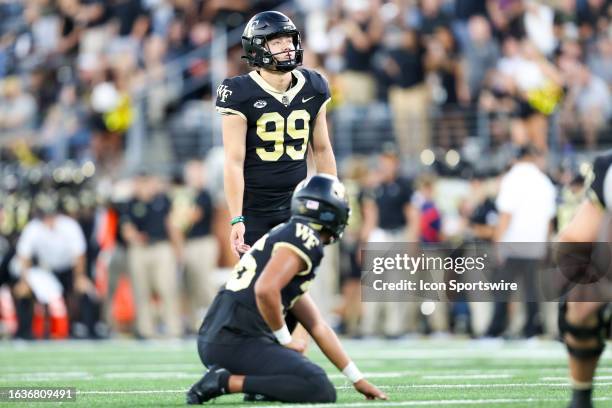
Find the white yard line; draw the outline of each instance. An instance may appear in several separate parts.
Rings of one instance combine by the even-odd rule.
[[[474,379],[507,379],[515,376],[511,374],[467,374],[458,372],[460,373],[445,375],[425,375],[421,376],[422,379],[427,380],[451,380]]]
[[[563,377],[559,376],[560,377],[542,377],[541,376],[540,381],[567,381],[569,384],[569,377],[567,376]],[[598,381],[609,380],[607,381],[612,380],[612,376],[595,376],[595,380]]]
[[[505,398],[501,399],[477,399],[435,400],[403,401],[369,401],[349,403],[319,404],[308,404],[290,405],[284,404],[282,408],[301,408],[309,406],[320,408],[341,408],[384,406],[396,406],[400,407],[421,406],[465,405],[486,405],[490,406],[494,404],[518,404],[544,402],[564,402],[568,399],[538,398]],[[183,393],[187,390],[126,390],[122,391],[78,391],[76,395],[92,395],[137,394],[176,394]],[[611,401],[612,397],[601,397],[593,399],[596,401]],[[280,405],[261,405],[257,408],[278,408]]]
[[[369,401],[350,403],[318,404],[309,404],[291,405],[283,404],[282,408],[301,408],[309,406],[320,408],[339,408],[344,407],[348,408],[357,407],[365,407],[382,406],[386,407],[393,406],[403,407],[420,406],[466,405],[479,405],[494,406],[498,404],[519,404],[545,402],[567,402],[567,399],[561,399],[545,398],[541,399],[535,398],[504,398],[502,399],[487,399],[453,400],[439,400],[405,401],[396,402],[392,401]],[[594,398],[595,401],[610,401],[612,398],[606,397]],[[278,405],[262,405],[257,408],[278,408]]]
[[[524,388],[543,387],[562,388],[569,387],[569,383],[507,383],[485,384],[411,384],[389,385],[381,385],[377,388],[386,389],[413,389],[417,388],[432,389],[442,389],[465,388]],[[597,386],[608,386],[612,385],[612,382],[607,382],[603,383],[597,383]],[[335,387],[339,389],[350,389],[354,387],[348,385]]]
[[[93,377],[90,373],[78,371],[76,372],[40,372],[20,373],[4,374],[0,375],[0,382],[17,381],[52,381],[73,379],[77,380],[86,379],[93,379]]]
[[[97,376],[98,378],[109,379],[166,379],[170,378],[177,379],[198,379],[200,375],[197,373],[175,372],[120,372],[116,373],[104,373]]]

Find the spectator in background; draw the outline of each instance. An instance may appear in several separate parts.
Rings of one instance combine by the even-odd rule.
[[[365,196],[363,201],[364,211],[364,228],[362,232],[362,242],[382,242],[386,243],[401,242],[418,242],[418,213],[411,203],[413,191],[411,182],[400,175],[399,156],[393,147],[387,146],[378,159],[378,183],[371,193]],[[378,325],[382,325],[382,332],[386,337],[395,338],[404,333],[404,329],[406,313],[406,305],[400,302],[370,302],[365,305],[363,325],[364,334],[370,335],[375,333]],[[379,315],[384,311],[384,321]]]
[[[52,273],[60,283],[63,290],[63,297],[68,310],[68,314],[72,329],[76,328],[77,321],[81,321],[91,330],[89,333],[81,331],[72,333],[79,337],[90,335],[94,335],[93,329],[97,320],[95,310],[96,296],[95,287],[86,272],[86,240],[81,228],[76,220],[68,216],[59,214],[57,198],[50,194],[42,194],[37,195],[35,212],[37,216],[26,225],[17,243],[17,254],[19,261],[20,278],[13,288],[21,316],[19,329],[21,334],[28,333],[27,327],[32,323],[22,318],[24,314],[31,317],[31,306],[27,302],[28,295],[32,290],[32,282],[28,276],[33,266]]]
[[[167,62],[177,58],[183,55],[189,51],[187,36],[187,31],[185,26],[181,20],[176,18],[170,22],[167,37],[167,52],[165,62]]]
[[[566,74],[567,82],[569,89],[563,109],[562,122],[564,131],[578,130],[584,138],[587,148],[593,150],[597,147],[598,133],[607,125],[612,113],[612,95],[607,84],[600,78],[590,71],[589,67],[577,61],[567,63]]]
[[[78,10],[74,17],[77,25],[83,31],[80,37],[79,50],[80,55],[96,56],[101,55],[103,51],[108,44],[111,37],[111,33],[108,29],[107,23],[111,16],[109,6],[109,2],[105,0],[75,0],[79,3]]]
[[[424,35],[426,42],[440,27],[445,27],[449,28],[451,20],[449,16],[441,9],[441,0],[420,0],[419,5],[421,18],[420,19],[419,30]]]
[[[77,22],[77,15],[79,12],[79,0],[60,0],[57,2],[59,22],[59,40],[57,50],[58,53],[69,57],[76,57],[79,50],[79,43],[83,29]]]
[[[525,0],[525,12],[523,18],[523,22],[528,39],[533,43],[540,53],[549,58],[558,45],[554,33],[554,12],[552,8],[540,2],[532,0]]]
[[[402,155],[414,158],[424,149],[430,145],[430,139],[428,115],[429,111],[429,92],[425,82],[424,49],[419,35],[416,30],[407,29],[398,33],[397,46],[389,50],[384,66],[385,72],[389,79],[390,85],[388,97],[393,117],[393,127],[397,144]]]
[[[516,102],[516,108],[514,113],[513,134],[513,140],[515,144],[520,145],[533,144],[536,148],[545,153],[548,149],[548,119],[562,101],[563,95],[563,79],[558,69],[543,56],[529,40],[524,39],[520,44],[517,57],[509,73],[511,78]]]
[[[91,143],[90,147],[91,155],[102,171],[111,174],[118,171],[120,168],[119,164],[121,163],[124,140],[124,132],[109,129],[107,116],[100,114],[93,114],[88,119],[88,126],[91,131]]]
[[[454,0],[454,12],[452,26],[453,31],[457,38],[461,50],[466,48],[469,41],[469,36],[468,21],[474,16],[487,14],[487,2],[480,0]]]
[[[442,221],[440,212],[434,200],[435,179],[432,175],[426,174],[422,174],[416,182],[417,189],[413,195],[411,202],[418,226],[416,228],[419,242],[421,248],[427,250],[428,256],[433,256],[438,255],[442,257],[446,254],[434,245],[441,243],[444,239],[442,232]],[[427,318],[428,329],[435,333],[445,333],[449,331],[448,305],[444,302],[434,302],[434,310]],[[431,278],[433,282],[443,282],[445,278],[444,274],[437,271],[431,271],[431,275],[428,274],[426,278]],[[418,316],[407,316],[407,321],[418,320]],[[412,306],[409,310],[414,314],[418,310]],[[441,299],[444,299],[445,294],[441,293]]]
[[[78,102],[76,86],[72,85],[67,85],[62,88],[59,96],[59,100],[51,107],[43,125],[41,131],[41,138],[42,142],[48,149],[47,157],[52,161],[59,163],[63,162],[69,157],[82,157],[89,144],[90,133],[85,129],[86,121],[86,113],[82,107]]]
[[[424,174],[419,177],[417,184],[417,190],[414,194],[411,200],[411,204],[418,213],[418,218],[419,222],[418,231],[419,242],[425,244],[442,242],[444,238],[441,229],[441,215],[434,201],[434,194],[435,180],[432,175]]]
[[[469,39],[463,52],[463,63],[465,66],[466,79],[471,100],[475,100],[478,95],[487,76],[490,70],[494,68],[500,56],[499,48],[491,33],[491,28],[489,23],[485,17],[478,15],[470,18],[468,26]]]
[[[0,96],[0,131],[6,134],[17,136],[22,136],[29,131],[33,131],[35,123],[37,108],[35,100],[32,95],[24,91],[20,79],[16,77],[7,77],[2,84],[2,93]]]
[[[177,229],[169,222],[170,202],[161,185],[161,180],[145,173],[137,176],[134,180],[134,195],[123,218],[121,227],[124,238],[128,244],[128,263],[132,280],[137,314],[137,334],[142,338],[151,338],[156,336],[155,311],[153,304],[153,294],[159,296],[161,315],[165,328],[165,335],[169,337],[180,337],[183,331],[181,322],[179,306],[179,293],[177,281],[177,259],[182,259],[181,239]]]
[[[206,186],[205,169],[201,161],[190,161],[185,165],[184,176],[190,200],[185,212],[183,229],[184,233],[184,258],[186,299],[189,304],[189,329],[195,333],[215,295],[218,288],[216,284],[214,275],[217,264],[219,252],[217,239],[212,233],[212,226],[214,214],[214,207],[212,197]]]
[[[608,85],[612,84],[612,37],[608,36],[604,36],[599,38],[596,45],[596,50],[588,55],[588,64],[593,74],[603,79]]]
[[[340,285],[342,297],[342,301],[336,310],[342,319],[337,331],[352,337],[361,335],[360,325],[362,314],[361,291],[361,256],[360,252],[367,240],[363,240],[361,232],[364,226],[365,219],[375,220],[376,215],[366,215],[366,211],[376,212],[375,206],[370,202],[368,208],[365,202],[366,189],[373,187],[368,185],[370,173],[366,157],[355,157],[347,163],[343,178],[351,209],[351,214],[342,239],[339,243],[341,247],[341,255]]]
[[[383,32],[383,25],[379,15],[378,1],[371,2],[364,0],[345,0],[343,4],[346,18],[341,22],[345,37],[344,52],[344,60],[345,66],[341,76],[342,98],[348,104],[364,105],[374,101],[376,93],[376,83],[372,71],[372,60],[382,38]]]
[[[498,220],[498,213],[494,198],[489,193],[486,188],[484,175],[479,174],[475,174],[470,181],[470,197],[475,204],[473,208],[467,216],[467,225],[469,229],[468,235],[476,242],[492,242],[495,235],[495,230]]]
[[[502,179],[496,204],[500,215],[495,234],[495,241],[501,244],[499,250],[504,261],[493,281],[522,282],[522,294],[526,300],[526,320],[522,334],[527,338],[542,334],[542,323],[539,315],[538,296],[536,280],[538,264],[546,255],[546,243],[551,234],[552,228],[551,222],[556,210],[556,190],[549,178],[540,169],[543,157],[541,152],[531,145],[526,145],[520,149],[517,161]],[[508,313],[508,298],[503,298],[495,303],[494,314],[486,335],[493,337],[500,336],[506,328]]]
[[[469,90],[465,80],[464,67],[459,58],[459,51],[452,32],[448,27],[438,27],[433,36],[427,44],[427,52],[425,58],[425,64],[428,72],[432,74],[433,85],[432,98],[439,106],[441,111],[441,118],[437,121],[437,145],[445,149],[460,147],[467,136],[467,131],[464,120],[465,112],[464,108],[469,106],[470,100]]]
[[[470,180],[470,186],[464,203],[460,209],[465,229],[462,234],[462,238],[465,244],[464,251],[468,254],[474,254],[473,248],[480,253],[486,248],[491,248],[494,241],[499,215],[496,207],[495,200],[491,179],[487,179],[482,173],[475,173]],[[461,297],[453,304],[454,330],[458,331],[462,330],[479,337],[485,333],[490,323],[493,308],[490,303],[477,301],[469,302],[472,298],[469,296]],[[494,184],[498,184],[498,179],[496,178]]]
[[[577,13],[577,22],[579,27],[581,40],[589,40],[600,31],[606,32],[610,20],[609,9],[609,1],[603,0],[588,0],[584,1],[577,1],[577,5],[576,9]]]

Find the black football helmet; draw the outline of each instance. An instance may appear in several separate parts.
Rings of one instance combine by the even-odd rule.
[[[332,237],[331,243],[341,237],[348,221],[350,210],[345,187],[335,176],[324,174],[318,174],[309,179],[302,181],[296,188],[293,194],[291,206],[292,218],[303,220],[316,229],[329,232]]]
[[[250,66],[255,66],[264,68],[275,71],[289,72],[302,64],[303,56],[303,50],[301,46],[300,34],[295,25],[286,15],[276,11],[265,11],[257,14],[250,19],[246,26],[242,35],[242,44],[245,54],[242,58],[246,59]],[[276,37],[288,35],[292,37],[295,50],[295,57],[286,61],[280,61],[275,58],[276,55],[282,54],[285,52],[279,52],[272,55],[267,45],[267,41]]]

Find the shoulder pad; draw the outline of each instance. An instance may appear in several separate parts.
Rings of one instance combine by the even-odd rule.
[[[250,95],[248,86],[250,78],[246,74],[225,79],[216,89],[217,102],[226,102],[239,103],[248,100]]]
[[[328,82],[318,71],[302,68],[300,70],[304,76],[307,82],[309,82],[316,91],[321,94],[329,94],[329,87]]]
[[[591,194],[594,194],[601,205],[609,211],[612,210],[612,152],[607,153],[596,158],[593,165],[590,187]]]

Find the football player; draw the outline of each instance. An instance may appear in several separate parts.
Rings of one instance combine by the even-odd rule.
[[[210,370],[187,391],[187,404],[199,404],[227,393],[245,393],[262,396],[269,400],[285,402],[336,402],[336,391],[323,369],[303,356],[304,342],[291,336],[282,314],[290,310],[307,330],[329,360],[351,380],[356,390],[370,399],[387,399],[386,395],[367,381],[345,352],[335,333],[324,321],[307,291],[315,276],[315,271],[321,260],[324,246],[339,239],[347,223],[349,210],[345,189],[335,176],[320,174],[298,185],[292,198],[290,219],[270,231],[257,241],[242,257],[224,287],[219,291],[200,328],[198,342],[198,351],[203,364]]]
[[[569,408],[592,408],[592,394],[594,374],[600,357],[605,347],[605,342],[609,335],[612,311],[609,303],[595,302],[573,302],[569,299],[560,303],[559,322],[559,329],[561,338],[567,346],[569,357],[569,367],[573,393]],[[612,151],[595,159],[593,167],[593,179],[587,194],[587,198],[581,203],[574,218],[560,233],[558,240],[563,243],[591,243],[596,242],[607,212],[612,212]],[[570,261],[575,264],[575,259]]]
[[[308,151],[311,146],[318,172],[336,175],[336,164],[328,134],[326,119],[326,104],[331,100],[327,81],[315,71],[298,67],[302,64],[303,54],[299,32],[293,22],[284,14],[274,11],[267,11],[255,15],[246,25],[242,38],[245,60],[255,69],[248,74],[226,79],[217,89],[216,109],[222,114],[222,130],[225,155],[224,182],[225,193],[232,220],[230,239],[231,249],[237,257],[274,226],[289,219],[291,195],[298,183],[306,177]]]

